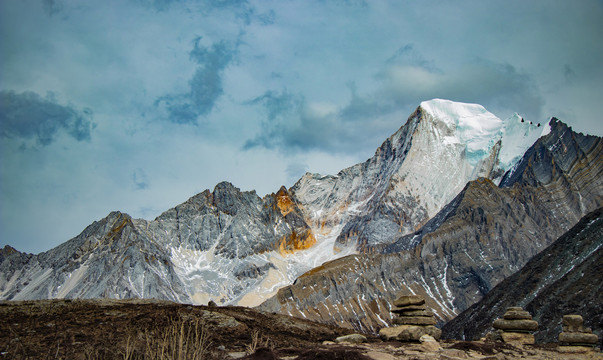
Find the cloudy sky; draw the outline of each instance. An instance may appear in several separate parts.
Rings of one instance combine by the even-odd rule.
[[[555,115],[579,131],[603,136],[603,1],[451,1],[186,0],[1,0],[0,9],[0,245],[9,244],[24,252],[45,251],[79,234],[89,224],[116,209],[147,220],[226,179],[243,190],[256,190],[260,196],[276,191],[282,185],[291,186],[305,172],[333,173],[370,157],[383,140],[397,130],[423,99],[440,98],[481,104],[503,119],[515,112],[540,123]]]

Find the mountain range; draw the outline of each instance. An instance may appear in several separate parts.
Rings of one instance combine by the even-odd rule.
[[[305,174],[295,185],[260,198],[255,192],[244,192],[225,181],[148,221],[116,211],[88,226],[80,235],[46,252],[35,255],[22,253],[8,246],[0,251],[0,299],[91,298],[154,298],[197,304],[209,303],[245,305],[372,332],[390,323],[389,304],[401,292],[424,294],[442,324],[476,302],[579,221],[581,217],[603,205],[603,139],[574,132],[555,117],[541,126],[516,115],[502,121],[481,106],[436,99],[421,103],[404,125],[381,145],[370,159],[333,175]]]

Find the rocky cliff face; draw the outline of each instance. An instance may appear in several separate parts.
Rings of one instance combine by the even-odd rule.
[[[319,321],[334,322],[344,326],[373,331],[389,322],[387,311],[383,311],[386,302],[392,302],[399,292],[424,293],[435,301],[431,305],[442,324],[480,299],[499,282],[519,269],[531,258],[577,222],[580,217],[602,205],[603,176],[603,139],[574,133],[564,124],[555,120],[551,124],[551,132],[536,142],[514,169],[506,174],[499,187],[485,177],[468,183],[460,194],[421,229],[412,234],[395,238],[393,242],[368,248],[374,255],[359,255],[343,258],[303,275],[291,286],[281,289],[275,297],[265,302],[260,308],[269,311],[285,312]]]
[[[176,301],[186,301],[187,297],[182,283],[174,270],[168,253],[149,238],[135,226],[131,217],[119,212],[113,212],[104,219],[90,225],[77,237],[47,252],[36,255],[24,256],[20,253],[14,253],[6,257],[0,264],[0,293],[2,298],[10,300],[84,297],[91,298],[123,298],[140,297],[170,299]]]
[[[577,224],[552,244],[533,258],[520,270],[500,283],[481,300],[463,312],[443,327],[443,334],[446,338],[469,339],[482,337],[490,330],[494,319],[501,316],[508,306],[521,306],[528,310],[539,323],[539,329],[535,334],[537,342],[555,342],[561,329],[561,317],[566,314],[578,314],[584,317],[586,326],[591,327],[601,340],[603,317],[603,310],[601,302],[603,295],[603,209],[599,208],[586,216]]]
[[[236,302],[243,305],[258,305],[263,297],[270,296],[274,286],[290,283],[294,277],[313,266],[293,263],[294,257],[289,261],[288,255],[312,247],[317,241],[302,217],[298,207],[292,200],[287,190],[283,187],[276,193],[261,198],[254,192],[242,192],[229,183],[224,182],[217,185],[213,192],[207,190],[176,207],[167,211],[151,222],[140,220],[136,222],[137,227],[142,229],[169,251],[176,272],[185,284],[186,292],[194,303],[207,303],[210,299],[219,303]],[[299,267],[299,270],[287,272],[287,266]]]

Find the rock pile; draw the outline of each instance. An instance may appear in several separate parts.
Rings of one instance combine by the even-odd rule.
[[[538,330],[538,322],[532,319],[531,314],[520,307],[508,307],[502,319],[496,319],[493,324],[493,327],[498,330],[499,334],[504,342],[515,342],[523,344],[534,344],[535,342],[534,336],[531,332]]]
[[[594,347],[598,342],[598,336],[592,332],[590,328],[583,329],[583,318],[579,315],[564,315],[562,319],[562,326],[563,332],[560,333],[558,338],[561,346],[585,346]]]
[[[434,326],[436,322],[433,312],[427,310],[425,304],[425,299],[420,296],[414,295],[403,295],[393,302],[394,307],[390,310],[395,316],[393,321],[397,326],[381,329],[379,333],[380,337],[384,340],[413,341],[419,341],[423,335],[428,335],[432,337],[436,340],[440,338],[441,334],[441,330]]]

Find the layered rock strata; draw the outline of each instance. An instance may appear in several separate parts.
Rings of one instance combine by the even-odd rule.
[[[535,344],[535,339],[532,332],[538,330],[538,322],[532,319],[531,314],[520,307],[509,307],[504,315],[503,319],[494,320],[493,327],[498,330],[501,337],[504,342],[512,343],[531,344]]]
[[[561,346],[585,346],[594,347],[598,342],[598,336],[592,333],[592,329],[583,327],[583,318],[579,315],[564,315],[562,319],[562,326],[563,332],[560,333],[558,338]]]
[[[434,326],[436,322],[433,312],[426,309],[424,297],[416,295],[403,295],[394,301],[391,311],[395,316],[393,321],[397,326],[381,329],[379,333],[380,337],[384,340],[413,341],[419,341],[423,336],[428,335],[436,340],[440,338],[441,334],[441,330]]]

